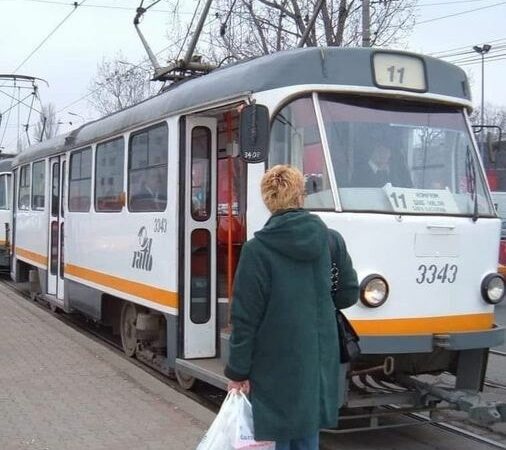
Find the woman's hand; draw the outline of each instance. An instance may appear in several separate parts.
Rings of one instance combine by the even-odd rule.
[[[228,385],[227,390],[230,391],[235,388],[237,391],[242,391],[245,395],[249,394],[250,390],[250,384],[249,380],[245,380],[241,381],[229,381]]]

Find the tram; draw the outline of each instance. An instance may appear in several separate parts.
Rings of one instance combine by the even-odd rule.
[[[308,48],[282,52],[235,64],[174,86],[142,103],[84,125],[70,133],[36,145],[21,153],[13,162],[14,187],[12,278],[29,282],[33,293],[65,312],[78,311],[108,326],[120,337],[125,352],[175,376],[183,387],[190,388],[196,378],[224,388],[223,367],[228,354],[229,314],[233,277],[242,244],[263,226],[270,215],[260,199],[260,180],[267,168],[279,163],[297,166],[306,178],[305,206],[344,236],[360,280],[360,302],[345,311],[361,338],[362,357],[348,368],[346,406],[371,406],[398,401],[418,405],[427,398],[408,391],[401,401],[398,389],[389,398],[383,385],[375,391],[368,379],[399,382],[420,374],[454,373],[456,389],[477,392],[482,386],[489,348],[503,343],[504,330],[494,324],[494,306],[504,297],[504,281],[497,271],[500,226],[468,119],[471,106],[469,83],[463,70],[437,59],[408,52],[357,48]],[[389,165],[383,180],[373,183],[379,165],[376,154]]]
[[[10,251],[11,229],[11,166],[12,158],[0,160],[0,271],[5,271],[8,273],[10,269]]]

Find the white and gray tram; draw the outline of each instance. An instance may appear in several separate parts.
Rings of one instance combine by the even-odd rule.
[[[11,168],[12,158],[6,158],[1,160],[0,161],[0,271],[4,271],[9,272],[10,262],[11,220]]]
[[[278,53],[230,66],[174,86],[139,104],[83,126],[67,135],[30,147],[14,160],[14,241],[12,275],[18,281],[30,279],[31,290],[65,312],[78,311],[111,327],[121,337],[124,351],[177,376],[182,386],[191,387],[195,377],[221,387],[227,382],[221,372],[227,356],[228,308],[234,272],[242,245],[270,217],[260,197],[260,180],[267,167],[284,162],[301,168],[307,183],[306,207],[344,235],[361,283],[360,302],[345,312],[361,336],[362,358],[348,369],[349,379],[361,379],[361,390],[351,389],[346,401],[348,406],[368,406],[394,402],[382,388],[375,392],[365,378],[401,383],[417,390],[415,375],[448,372],[455,375],[455,389],[478,391],[482,386],[489,348],[502,343],[504,330],[494,325],[494,305],[503,299],[504,283],[497,270],[500,227],[469,124],[470,92],[464,71],[441,60],[404,52],[368,49],[310,48]],[[372,182],[379,164],[373,154],[380,152],[389,165],[381,181]],[[409,394],[420,403],[424,397]]]

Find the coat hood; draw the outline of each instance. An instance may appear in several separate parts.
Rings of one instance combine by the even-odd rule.
[[[255,233],[255,237],[267,247],[277,252],[296,260],[312,260],[318,258],[326,246],[328,247],[328,232],[326,226],[319,217],[304,210],[300,209],[293,209],[274,214],[267,222],[263,229]]]

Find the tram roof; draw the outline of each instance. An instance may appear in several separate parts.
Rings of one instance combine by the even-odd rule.
[[[10,172],[13,159],[14,158],[6,158],[0,160],[0,172]]]
[[[468,102],[470,97],[466,74],[462,69],[436,58],[395,50],[363,48],[311,47],[280,52],[234,64],[214,71],[209,74],[174,85],[165,91],[140,103],[84,125],[68,134],[62,135],[31,147],[20,154],[13,163],[13,167],[35,159],[42,158],[113,136],[131,128],[138,127],[170,115],[222,99],[289,86],[302,85],[339,85],[369,87],[375,87],[372,70],[372,55],[377,51],[419,56],[424,60],[427,76],[427,93],[443,95]],[[363,69],[371,66],[371,70]]]

